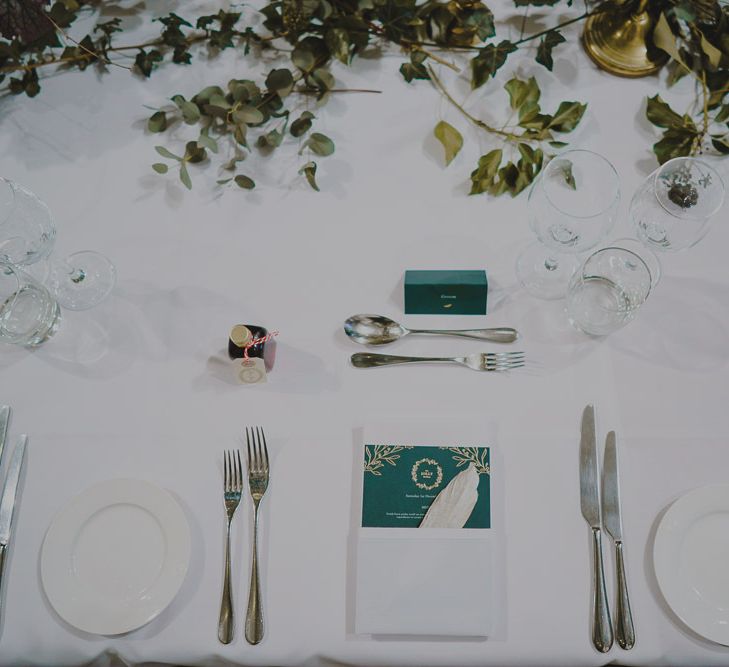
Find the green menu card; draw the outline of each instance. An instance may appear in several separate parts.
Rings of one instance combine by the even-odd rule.
[[[364,454],[362,527],[418,527],[433,500],[457,474],[473,465],[479,477],[477,502],[464,528],[490,528],[490,452],[488,447],[474,446],[427,446],[376,444],[365,444]]]

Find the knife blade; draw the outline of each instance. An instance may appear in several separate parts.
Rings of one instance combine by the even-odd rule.
[[[10,415],[10,406],[4,405],[0,407],[0,468],[1,468],[3,457],[4,444],[6,439]]]
[[[603,513],[604,527],[612,538],[615,546],[617,595],[616,610],[616,625],[615,632],[618,643],[625,651],[631,649],[635,643],[635,634],[628,592],[623,549],[623,537],[620,496],[618,458],[615,431],[611,431],[607,434],[604,456],[603,473]]]
[[[23,435],[18,438],[13,451],[0,500],[0,617],[3,613],[4,605],[2,597],[3,576],[7,553],[10,542],[13,516],[16,503],[19,479],[21,474],[27,440],[27,436]]]
[[[580,478],[581,512],[591,529],[593,549],[593,600],[592,641],[597,650],[604,653],[610,650],[613,642],[613,634],[608,604],[603,563],[601,539],[600,497],[598,481],[599,477],[594,409],[592,405],[587,405],[583,412],[581,430],[580,455]]]

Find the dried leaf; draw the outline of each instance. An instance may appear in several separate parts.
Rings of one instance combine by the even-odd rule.
[[[472,513],[478,499],[478,490],[479,476],[474,465],[470,464],[467,469],[457,474],[436,497],[431,504],[420,524],[419,528],[463,528]]]
[[[434,134],[442,145],[445,151],[445,158],[446,166],[449,165],[462,148],[463,144],[463,138],[459,131],[448,123],[444,121],[440,121],[435,127]]]

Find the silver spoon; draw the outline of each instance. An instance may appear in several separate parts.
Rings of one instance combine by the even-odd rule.
[[[462,364],[473,370],[482,371],[503,371],[523,367],[525,363],[524,352],[510,352],[508,353],[476,353],[460,357],[417,357],[399,356],[368,353],[357,353],[351,356],[351,364],[358,368],[369,368],[397,364],[426,362],[441,362]]]
[[[423,334],[448,335],[504,343],[514,342],[518,337],[518,332],[512,328],[469,329],[463,330],[422,330],[408,329],[396,322],[384,316],[368,314],[360,314],[350,317],[345,321],[344,328],[347,335],[357,343],[371,345],[381,345],[393,342],[408,334]]]

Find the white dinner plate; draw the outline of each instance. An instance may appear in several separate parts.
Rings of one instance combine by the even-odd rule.
[[[657,579],[664,598],[675,613],[687,626],[700,635],[719,644],[729,645],[729,485],[711,485],[691,491],[676,501],[665,514],[658,527],[654,547],[654,563]]]
[[[181,587],[189,564],[191,542],[189,524],[180,506],[168,492],[142,480],[118,479],[97,484],[71,499],[54,519],[46,534],[41,553],[41,576],[44,589],[53,608],[68,623],[85,632],[106,635],[122,634],[138,628],[152,620],[168,606]]]

